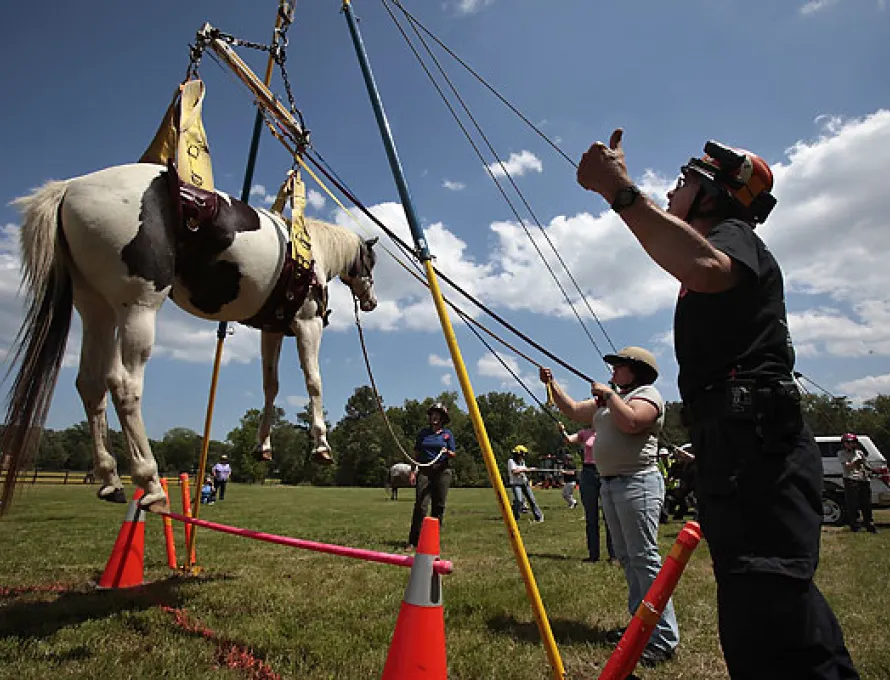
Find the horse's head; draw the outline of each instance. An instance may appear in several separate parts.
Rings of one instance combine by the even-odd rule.
[[[376,254],[373,250],[373,245],[379,240],[375,238],[362,241],[356,258],[346,275],[341,275],[341,280],[349,286],[353,294],[359,301],[361,310],[365,312],[373,311],[377,305],[377,299],[374,291],[372,270],[376,262]]]

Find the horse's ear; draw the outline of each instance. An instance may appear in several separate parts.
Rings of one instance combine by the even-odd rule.
[[[375,237],[373,238],[365,241],[365,245],[370,249],[371,248],[378,242],[379,238],[380,237]]]

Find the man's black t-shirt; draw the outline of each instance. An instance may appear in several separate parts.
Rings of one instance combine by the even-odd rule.
[[[681,289],[675,312],[674,325],[675,352],[679,367],[679,390],[684,401],[689,402],[706,386],[725,381],[732,374],[740,378],[789,378],[793,368],[794,354],[787,326],[782,274],[774,257],[749,225],[739,220],[729,219],[715,226],[707,236],[708,241],[743,267],[738,285],[722,293],[702,293]]]

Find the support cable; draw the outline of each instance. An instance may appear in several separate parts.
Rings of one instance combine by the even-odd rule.
[[[550,274],[586,335],[602,359],[603,354],[560,281],[535,241],[524,220],[496,177],[481,151],[421,56],[387,4],[387,0],[382,0],[386,10],[418,62],[442,100],[503,198],[511,210],[539,257]],[[471,111],[427,43],[415,27],[414,32],[438,70],[441,77],[446,83],[490,153],[496,160],[500,168],[572,283],[591,316],[595,320],[614,351],[615,347],[574,276],[555,246],[529,203]]]

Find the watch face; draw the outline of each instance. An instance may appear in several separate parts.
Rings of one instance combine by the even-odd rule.
[[[634,203],[639,194],[639,190],[632,186],[624,187],[617,192],[612,208],[617,211],[630,206]]]

